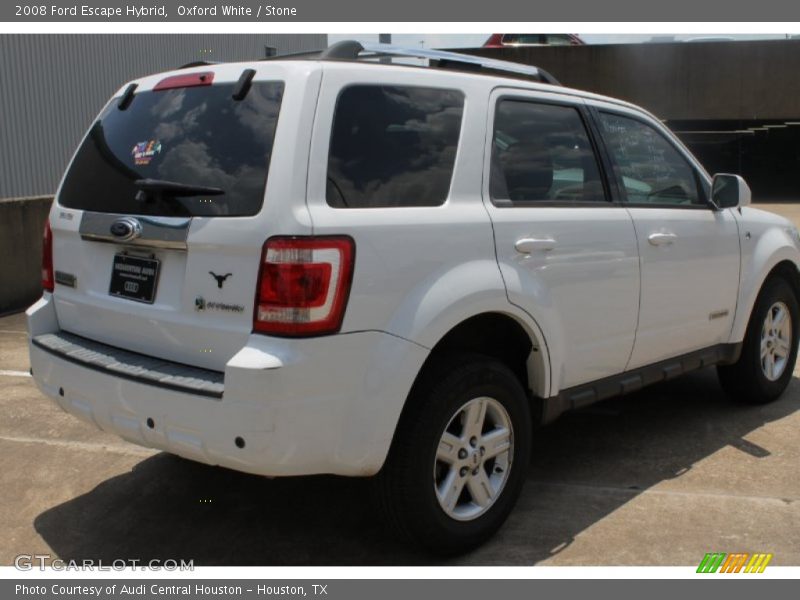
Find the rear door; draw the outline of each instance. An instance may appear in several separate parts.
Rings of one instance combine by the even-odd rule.
[[[127,106],[118,96],[104,109],[81,144],[61,184],[52,216],[56,281],[54,296],[60,326],[65,330],[118,347],[174,361],[219,370],[243,346],[252,329],[252,311],[262,244],[271,233],[309,233],[308,223],[303,223],[305,156],[294,143],[307,132],[300,115],[313,107],[319,79],[305,66],[295,73],[279,65],[259,66],[246,93],[233,98],[244,67],[229,65],[141,80]],[[302,208],[300,218],[286,218],[298,212],[285,209],[293,203]]]
[[[529,312],[544,330],[553,363],[559,370],[552,374],[556,387],[550,393],[624,371],[633,346],[639,302],[639,270],[636,238],[631,217],[620,204],[612,202],[611,191],[605,184],[602,164],[599,160],[583,101],[553,94],[500,89],[493,92],[489,128],[491,144],[486,158],[484,196],[494,227],[497,257],[507,288],[510,301]]]
[[[629,368],[635,368],[728,341],[735,312],[739,281],[740,253],[738,227],[731,210],[716,210],[707,201],[707,182],[700,166],[657,122],[638,112],[619,107],[601,105],[596,114],[628,211],[634,220],[641,259],[641,305],[635,345]]]

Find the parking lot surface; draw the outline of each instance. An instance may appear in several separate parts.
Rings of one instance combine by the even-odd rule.
[[[521,565],[697,565],[706,552],[773,552],[772,565],[800,565],[800,370],[782,399],[765,407],[739,406],[724,397],[712,368],[571,414],[537,433],[527,485],[513,514],[496,537],[474,552],[445,561],[418,551],[393,538],[371,500],[368,481],[324,476],[271,480],[199,464],[135,446],[99,431],[65,413],[40,394],[29,376],[24,314],[0,318],[0,540],[0,564],[11,564],[17,554],[47,554],[67,560],[166,559],[194,560],[195,565],[414,565],[437,564]],[[773,209],[800,220],[800,205],[769,205]]]

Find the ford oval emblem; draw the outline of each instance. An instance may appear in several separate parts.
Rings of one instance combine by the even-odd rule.
[[[110,233],[121,241],[130,241],[140,236],[142,231],[142,227],[140,223],[137,219],[130,217],[121,217],[113,222],[110,227]]]

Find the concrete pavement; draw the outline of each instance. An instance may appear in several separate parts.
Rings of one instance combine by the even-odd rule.
[[[774,552],[773,564],[800,564],[800,478],[796,477],[800,459],[800,381],[796,378],[784,398],[764,408],[732,405],[720,392],[712,370],[692,375],[567,416],[538,434],[526,489],[508,523],[490,543],[450,564],[532,565],[689,565],[698,563],[706,551]],[[8,373],[28,370],[21,318],[14,316],[0,320],[0,412],[0,563],[9,564],[17,554],[51,553],[64,559],[173,558],[194,559],[196,564],[439,564],[437,559],[420,554],[393,539],[370,501],[367,481],[327,477],[269,480],[194,463],[134,446],[96,430],[61,411],[38,392],[29,377]]]

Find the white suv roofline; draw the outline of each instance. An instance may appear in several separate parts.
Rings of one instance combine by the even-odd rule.
[[[216,70],[222,68],[227,70],[232,67],[251,68],[259,65],[280,64],[308,65],[314,63],[319,66],[332,63],[345,64],[350,68],[417,69],[432,69],[437,67],[389,63],[369,62],[382,57],[405,57],[452,62],[484,68],[486,72],[460,71],[456,69],[440,69],[453,76],[470,78],[477,74],[494,82],[493,87],[503,87],[536,90],[610,103],[645,114],[658,121],[658,117],[639,106],[613,97],[564,86],[551,74],[539,67],[509,61],[493,59],[449,51],[417,49],[384,44],[362,43],[345,40],[318,52],[304,52],[260,59],[231,62],[216,62],[196,61],[170,70],[143,76],[125,83],[116,94],[120,95],[131,83],[138,83],[140,91],[145,91],[159,80],[167,76],[193,70]],[[362,50],[371,54],[359,56]]]
[[[411,48],[385,44],[363,43],[352,41],[343,41],[331,46],[320,54],[320,59],[343,59],[347,60],[370,59],[385,57],[403,57],[416,58],[439,61],[446,64],[452,63],[471,66],[489,70],[523,75],[551,85],[561,85],[558,81],[546,71],[538,67],[510,61],[500,60],[454,52],[433,49]],[[361,55],[365,51],[368,55]]]

